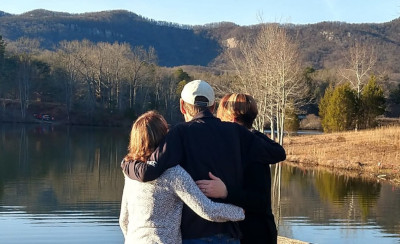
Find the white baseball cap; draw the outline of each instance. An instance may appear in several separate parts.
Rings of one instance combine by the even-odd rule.
[[[186,84],[183,89],[181,93],[181,98],[182,98],[184,102],[194,105],[201,106],[206,106],[208,107],[213,105],[215,100],[215,96],[213,88],[205,81],[201,80],[195,80]],[[199,96],[203,96],[203,97],[207,98],[208,102],[198,101],[197,102],[195,98]]]

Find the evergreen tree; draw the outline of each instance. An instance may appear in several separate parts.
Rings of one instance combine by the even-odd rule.
[[[322,114],[320,114],[322,118],[322,125],[325,132],[336,132],[354,129],[355,124],[355,120],[357,113],[358,101],[356,92],[350,88],[349,84],[345,84],[335,88],[332,92],[326,92],[326,93],[320,104],[323,110]]]
[[[177,87],[175,92],[179,97],[184,86],[189,82],[190,82],[192,78],[191,78],[187,72],[184,72],[182,68],[178,68],[173,74],[174,79],[177,81]]]
[[[332,85],[328,85],[330,86],[325,90],[324,96],[321,99],[319,105],[319,115],[321,119],[321,124],[325,132],[329,132],[329,116],[327,116],[328,112],[328,108],[331,98],[333,94],[334,89]]]
[[[389,98],[391,101],[392,102],[396,104],[400,104],[400,84],[399,82],[397,89],[394,90],[390,93]]]
[[[366,86],[365,86],[361,95],[361,108],[359,112],[360,116],[359,116],[361,120],[359,122],[361,128],[371,128],[376,125],[375,118],[380,115],[384,114],[386,108],[385,103],[385,99],[383,89],[377,84],[375,75],[371,77]]]
[[[176,90],[176,92],[175,92],[177,96],[178,94],[179,98],[184,87],[187,83],[186,80],[181,80],[178,84]]]
[[[176,81],[179,82],[185,80],[187,82],[191,81],[191,78],[187,72],[184,72],[182,68],[178,68],[174,73],[173,75]]]
[[[303,72],[303,78],[306,82],[308,89],[309,87],[307,99],[310,100],[311,100],[316,97],[316,93],[318,90],[317,84],[315,82],[312,76],[315,72],[315,69],[311,67],[307,67]]]

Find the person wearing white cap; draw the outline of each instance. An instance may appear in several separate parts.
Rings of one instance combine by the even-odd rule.
[[[125,174],[130,178],[141,181],[152,181],[159,177],[165,170],[179,164],[186,170],[195,181],[209,178],[214,179],[216,174],[225,184],[227,189],[225,193],[229,195],[229,190],[243,185],[243,166],[247,163],[272,164],[284,160],[286,156],[284,149],[278,150],[268,142],[259,138],[238,123],[223,122],[212,114],[215,107],[215,96],[214,91],[208,83],[202,80],[194,80],[185,85],[181,93],[180,110],[185,119],[185,123],[180,123],[171,128],[164,140],[156,149],[147,162],[129,161],[121,164]],[[202,219],[185,205],[182,212],[181,232],[184,244],[210,243],[227,243],[238,244],[241,234],[238,223],[234,222],[216,223]],[[211,199],[214,201],[227,202],[223,199]]]
[[[206,82],[202,80],[195,80],[191,82],[190,82],[186,85],[184,87],[181,93],[181,97],[184,102],[194,105],[201,106],[205,106],[209,107],[214,105],[215,100],[215,96],[213,88]],[[203,97],[207,100],[201,101],[200,101],[199,97]]]
[[[205,110],[209,110],[213,111],[215,107],[214,105],[215,101],[215,96],[213,88],[206,82],[202,80],[194,80],[185,85],[181,93],[180,106],[181,111],[184,116],[186,122],[192,120],[193,116],[200,112]]]

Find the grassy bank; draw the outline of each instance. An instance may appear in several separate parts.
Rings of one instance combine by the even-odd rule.
[[[315,135],[294,136],[285,138],[284,144],[287,154],[287,162],[303,167],[322,167],[342,173],[346,173],[358,177],[364,177],[379,180],[386,180],[398,185],[400,185],[400,126],[387,126],[371,130],[356,131]]]
[[[299,240],[292,239],[280,236],[278,236],[278,240],[277,243],[280,244],[308,244],[308,242],[304,242]]]

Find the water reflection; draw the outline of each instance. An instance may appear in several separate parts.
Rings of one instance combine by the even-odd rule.
[[[320,170],[306,170],[283,165],[282,172],[281,209],[280,234],[315,243],[399,243],[400,237],[400,189],[387,184],[365,180],[360,178],[353,178],[342,175],[336,175]]]
[[[123,238],[118,225],[118,220],[123,181],[119,165],[122,158],[126,151],[128,130],[119,129],[95,128],[83,127],[53,127],[49,125],[29,126],[7,124],[0,127],[0,227],[18,227],[9,229],[6,235],[0,235],[0,243],[19,243],[24,241],[40,243],[123,243]],[[104,229],[103,233],[96,233]]]
[[[53,127],[49,125],[24,125],[0,124],[0,243],[123,243],[123,237],[118,225],[118,220],[123,183],[119,164],[126,151],[129,129],[81,127]],[[279,234],[285,236],[315,243],[398,243],[400,239],[400,189],[381,183],[332,174],[325,171],[301,169],[283,165],[281,181]]]

